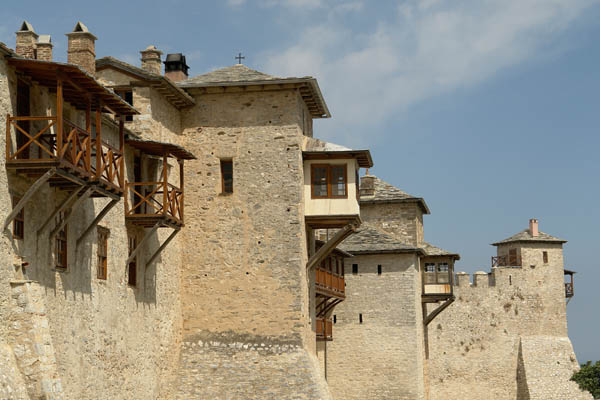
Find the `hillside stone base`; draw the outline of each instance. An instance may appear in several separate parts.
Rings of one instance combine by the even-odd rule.
[[[318,369],[317,360],[304,349],[301,344],[266,338],[227,334],[223,335],[203,333],[185,339],[182,345],[180,363],[174,399],[225,399],[229,400],[244,399],[271,399],[326,400],[331,399],[327,386]]]
[[[581,391],[576,382],[569,381],[573,374],[579,367],[569,338],[565,337],[537,336],[522,337],[519,351],[518,386],[518,400],[593,400],[591,393]]]

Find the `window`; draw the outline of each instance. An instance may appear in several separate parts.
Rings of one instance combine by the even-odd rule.
[[[352,274],[358,274],[358,264],[352,264]]]
[[[339,165],[317,164],[313,164],[311,167],[311,198],[347,198],[347,187],[346,164]]]
[[[107,280],[107,263],[108,243],[109,229],[99,226],[98,225],[97,232],[98,237],[97,250],[98,261],[97,272],[97,279]]]
[[[137,255],[128,263],[128,284],[132,286],[136,286],[137,280]],[[131,255],[137,246],[137,238],[133,235],[129,235],[128,240],[129,255]]]
[[[517,266],[521,263],[518,263],[517,250],[518,249],[510,249],[509,252],[509,257],[508,263],[509,261],[509,266]]]
[[[221,160],[220,164],[221,168],[222,192],[223,193],[233,193],[233,165],[232,160]]]
[[[130,89],[126,89],[122,90],[116,90],[116,93],[126,102],[132,106],[133,106],[133,91]],[[133,121],[133,116],[131,115],[126,115],[125,117],[125,121],[128,122]]]
[[[451,271],[448,263],[425,263],[424,274],[424,284],[450,284],[450,275]]]
[[[547,251],[543,251],[543,263],[546,264],[548,263],[548,253]]]
[[[381,275],[382,273],[382,265],[378,265],[377,267],[377,271],[378,275]]]
[[[337,318],[335,314],[333,316],[333,323],[336,324],[337,322]]]
[[[67,269],[68,263],[68,238],[67,233],[68,229],[68,225],[65,225],[62,230],[58,232],[55,238],[55,264],[57,269],[63,270]],[[61,212],[57,219],[58,223],[64,220],[64,212]]]
[[[363,316],[361,312],[359,315],[359,323],[362,324],[363,322]]]
[[[449,265],[446,263],[439,263],[437,266],[437,283],[440,284],[447,284],[450,282],[449,271]]]
[[[17,214],[13,220],[13,237],[17,239],[24,239],[24,208],[22,208],[18,214]],[[13,207],[15,207],[21,199],[21,198],[14,196],[12,198]]]

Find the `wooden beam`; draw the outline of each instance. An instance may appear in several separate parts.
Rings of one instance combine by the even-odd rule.
[[[113,199],[107,204],[84,231],[79,237],[76,242],[76,247],[78,247],[82,240],[90,233],[92,229],[98,225],[98,224],[104,217],[119,201],[117,198],[117,200]]]
[[[452,303],[454,302],[455,298],[454,296],[447,300],[443,303],[430,314],[425,316],[424,314],[424,325],[426,326],[433,321],[434,318],[438,315]],[[424,310],[426,313],[426,308],[424,305]]]
[[[175,229],[169,236],[165,241],[154,253],[146,264],[145,267],[147,268],[158,256],[174,238],[180,230],[181,229]]]
[[[56,172],[56,168],[51,168],[42,176],[30,187],[5,220],[3,230],[6,230],[9,225],[12,221],[20,212],[26,204],[42,185],[46,183]]]
[[[126,261],[125,265],[127,265],[135,258],[142,247],[149,238],[149,237],[153,235],[160,226],[160,222],[157,222],[151,229],[151,230],[147,232],[146,231],[142,240],[132,252]]]
[[[73,204],[69,212],[62,221],[56,225],[50,235],[50,239],[53,239],[60,230],[62,230],[65,225],[72,219],[75,214],[75,212],[80,205],[86,200],[90,197],[95,188],[89,187]]]
[[[336,247],[340,243],[346,238],[356,231],[358,227],[357,225],[350,223],[352,224],[348,224],[341,229],[328,241],[313,255],[310,258],[307,263],[307,270],[311,271],[310,270],[317,265],[331,253]]]
[[[85,187],[80,186],[67,197],[51,214],[37,231],[38,236],[48,225],[60,212],[64,211],[73,200],[81,191]]]

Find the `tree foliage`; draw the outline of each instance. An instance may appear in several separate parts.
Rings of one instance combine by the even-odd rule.
[[[586,364],[582,364],[580,370],[574,374],[571,380],[577,382],[580,388],[589,391],[593,395],[595,399],[600,399],[600,361],[597,361],[594,365],[590,360]]]

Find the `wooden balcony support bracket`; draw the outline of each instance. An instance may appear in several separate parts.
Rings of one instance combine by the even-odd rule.
[[[37,191],[43,185],[57,172],[56,168],[51,168],[32,185],[26,192],[21,199],[13,209],[6,219],[4,223],[3,230],[6,230],[15,217],[19,214],[26,204]]]
[[[180,227],[176,227],[173,231],[169,236],[153,254],[147,262],[145,266],[148,267],[160,254],[166,247],[174,238],[180,231]]]
[[[449,298],[443,303],[428,315],[427,314],[426,302],[422,304],[423,310],[424,322],[423,322],[425,326],[426,326],[434,320],[437,315],[438,315],[451,304],[455,301],[455,297],[453,296]]]
[[[57,224],[53,230],[50,235],[50,239],[53,239],[59,231],[61,231],[66,224],[72,219],[75,214],[75,212],[83,202],[89,198],[94,191],[94,187],[88,187],[86,191],[79,197],[75,200],[69,212],[64,219]]]
[[[141,240],[137,246],[131,253],[126,261],[125,265],[127,266],[137,255],[142,248],[145,243],[158,229],[161,226],[161,222],[157,222],[150,230],[145,232],[143,239]]]
[[[320,247],[318,251],[310,257],[307,263],[307,270],[311,271],[310,270],[321,263],[321,261],[327,257],[337,246],[340,243],[358,229],[358,226],[354,224],[348,224],[341,229],[328,241],[324,245]]]
[[[78,247],[81,242],[98,224],[104,217],[119,201],[119,199],[112,199],[101,211],[79,237],[76,242],[76,247]]]
[[[61,203],[51,214],[37,231],[38,237],[45,229],[55,218],[58,214],[68,208],[68,207],[80,193],[83,190],[84,186],[81,186],[75,190],[64,200]]]
[[[322,309],[318,312],[317,317],[326,317],[330,311],[332,311],[334,307],[343,301],[343,299],[339,299],[335,298],[333,300]]]

